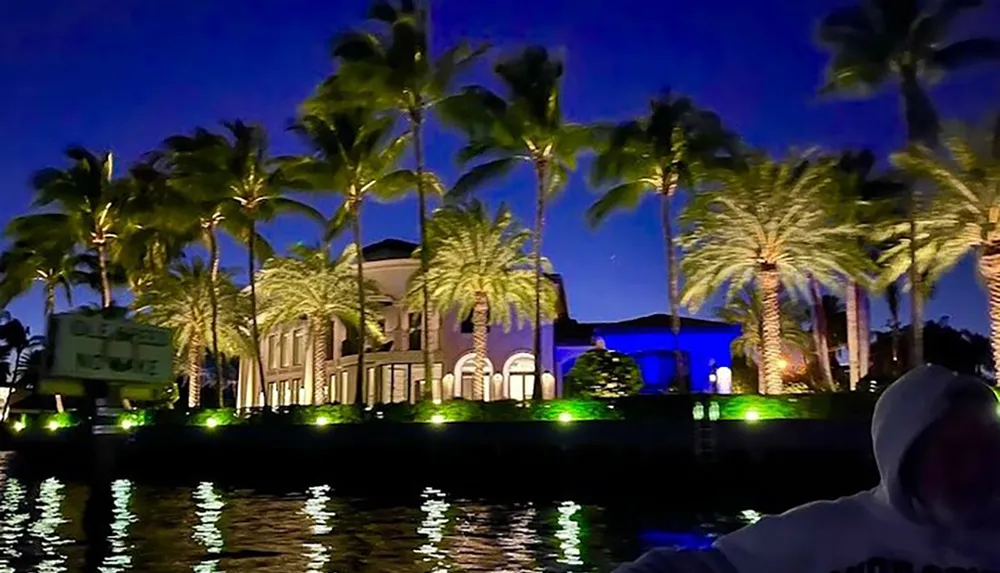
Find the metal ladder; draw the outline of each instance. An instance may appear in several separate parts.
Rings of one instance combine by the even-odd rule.
[[[713,463],[717,461],[717,439],[713,417],[708,415],[711,409],[709,401],[707,399],[699,401],[703,408],[704,415],[694,420],[694,435],[693,439],[694,451],[697,460],[704,463]]]

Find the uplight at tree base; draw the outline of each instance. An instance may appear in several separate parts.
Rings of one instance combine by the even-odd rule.
[[[321,427],[326,426],[330,423],[328,418],[324,416],[320,416],[315,419],[314,424]]]
[[[745,412],[744,416],[744,420],[749,423],[754,423],[760,420],[760,413],[753,409],[750,409]]]
[[[558,421],[562,423],[569,423],[574,420],[573,415],[568,412],[561,412],[558,417]]]
[[[46,426],[48,430],[54,432],[60,429],[60,426],[59,422],[55,420],[52,420],[48,422]]]
[[[122,420],[120,424],[120,426],[122,429],[127,431],[132,429],[134,425],[133,421],[130,419],[125,418],[127,419]]]
[[[447,421],[444,416],[440,414],[435,414],[431,416],[430,421],[433,424],[438,425],[443,424]]]
[[[12,424],[12,428],[15,433],[19,433],[24,430],[26,426],[25,422],[18,420]]]
[[[205,425],[207,428],[211,429],[215,428],[219,425],[219,421],[215,418],[211,417],[206,420]]]

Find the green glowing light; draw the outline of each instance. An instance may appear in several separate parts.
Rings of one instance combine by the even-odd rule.
[[[215,428],[219,425],[219,421],[214,417],[209,417],[205,422],[205,426],[210,429]]]
[[[120,423],[120,427],[125,430],[127,431],[133,428],[134,424],[134,422],[129,418],[124,418]]]
[[[329,424],[330,423],[329,419],[325,416],[320,416],[315,419],[314,424],[317,426],[325,426]]]
[[[54,432],[58,430],[60,426],[59,422],[55,420],[50,420],[47,424],[46,426],[49,430]]]
[[[696,403],[693,408],[692,415],[693,419],[697,421],[703,420],[705,416],[705,411],[704,406],[700,403]]]
[[[26,428],[26,425],[24,421],[18,420],[12,424],[13,432],[18,433],[22,431]]]
[[[562,423],[568,423],[573,421],[573,415],[568,412],[561,412],[558,417],[558,421]]]
[[[744,420],[747,422],[752,423],[756,422],[760,420],[760,414],[755,409],[749,409],[744,414]]]
[[[438,425],[442,424],[446,422],[446,420],[444,416],[440,414],[435,414],[431,416],[430,422],[433,424]]]

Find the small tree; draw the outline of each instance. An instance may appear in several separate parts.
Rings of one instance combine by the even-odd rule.
[[[576,361],[565,380],[566,396],[593,398],[614,398],[637,394],[643,384],[638,366],[632,358],[619,352],[598,348],[583,353]]]

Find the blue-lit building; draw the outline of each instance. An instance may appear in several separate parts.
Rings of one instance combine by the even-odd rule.
[[[722,322],[682,317],[680,332],[676,339],[671,330],[671,316],[666,314],[655,314],[617,322],[583,323],[564,316],[555,325],[554,362],[561,382],[581,354],[598,346],[623,353],[634,359],[639,366],[645,386],[643,393],[666,393],[676,382],[677,367],[675,358],[679,350],[683,363],[683,371],[687,373],[685,387],[675,389],[683,391],[706,392],[711,390],[710,375],[718,367],[731,367],[731,343],[740,333],[740,326]]]

